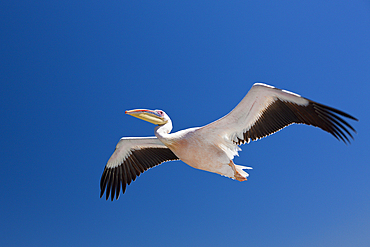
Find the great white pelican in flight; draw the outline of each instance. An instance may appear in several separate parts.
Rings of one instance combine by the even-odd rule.
[[[260,139],[274,133],[291,124],[303,124],[315,126],[331,134],[336,138],[346,143],[350,142],[349,137],[354,139],[350,131],[356,132],[352,126],[345,121],[343,117],[358,121],[354,117],[344,112],[307,99],[297,94],[260,83],[255,83],[247,94],[233,110],[225,116],[205,126],[186,129],[171,134],[172,124],[170,117],[163,110],[153,110],[141,109],[129,110],[124,113],[156,125],[153,137],[124,137],[120,139],[113,154],[108,161],[103,172],[100,183],[101,192],[100,197],[106,192],[106,200],[111,194],[111,200],[119,198],[121,187],[124,194],[127,186],[145,171],[166,161],[175,160],[180,160],[192,167],[222,175],[240,181],[245,181],[249,175],[246,171],[249,167],[234,164],[233,159],[240,149],[239,145]]]

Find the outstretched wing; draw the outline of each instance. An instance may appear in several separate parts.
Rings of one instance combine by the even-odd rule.
[[[114,152],[108,161],[103,172],[100,183],[101,192],[99,197],[102,197],[106,189],[106,199],[108,200],[110,193],[111,195],[111,200],[113,200],[115,194],[117,200],[119,196],[121,187],[122,185],[122,193],[124,193],[127,185],[129,185],[138,176],[145,171],[166,161],[180,159],[156,137],[130,137],[128,138],[122,138],[118,143]]]
[[[275,88],[271,86],[260,83],[256,83],[240,103],[228,114],[222,118],[203,127],[205,131],[212,129],[216,133],[227,138],[236,144],[240,145],[251,140],[254,141],[274,133],[289,125],[294,123],[311,125],[320,128],[346,143],[350,142],[349,137],[353,138],[350,130],[356,133],[353,127],[342,118],[343,117],[358,121],[357,119],[350,115],[341,111],[315,102],[305,98],[297,94]]]

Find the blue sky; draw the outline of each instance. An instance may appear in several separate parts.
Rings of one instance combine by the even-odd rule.
[[[0,69],[1,157],[0,246],[309,246],[368,246],[370,242],[370,153],[369,137],[370,47],[370,3],[366,1],[93,1],[15,1],[0,2]],[[242,183],[203,171],[196,170],[179,161],[165,163],[142,174],[116,202],[99,199],[99,181],[105,165],[121,136],[151,136],[155,126],[124,114],[124,110],[137,108],[164,109],[172,119],[175,130],[204,125],[221,117],[235,107],[256,80],[298,93],[308,98],[352,114],[361,121],[352,123],[358,133],[351,145],[345,145],[321,130],[307,126],[291,126],[267,138],[243,146],[234,163],[253,167],[248,181]]]

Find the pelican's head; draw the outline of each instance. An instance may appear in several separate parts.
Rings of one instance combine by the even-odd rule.
[[[154,124],[157,125],[163,125],[167,123],[170,120],[168,116],[164,111],[160,110],[155,110],[139,109],[135,109],[133,110],[127,110],[125,113],[137,118],[141,119]]]

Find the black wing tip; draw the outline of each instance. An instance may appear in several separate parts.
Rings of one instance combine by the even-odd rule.
[[[330,119],[332,126],[335,130],[333,131],[327,131],[335,137],[340,141],[342,141],[347,145],[352,143],[348,137],[349,136],[353,141],[355,137],[351,134],[349,130],[353,130],[353,133],[357,134],[357,131],[348,123],[343,119],[340,117],[345,117],[352,120],[356,121],[360,121],[358,119],[347,113],[332,107],[325,105],[309,100],[312,105],[318,110],[322,112]],[[342,130],[344,130],[347,134],[347,135],[341,131]],[[348,129],[345,127],[347,125]],[[341,125],[344,124],[345,126]]]
[[[114,201],[114,194],[109,193],[106,193],[106,200],[109,200],[109,195],[111,194],[111,201]],[[116,196],[115,197],[116,200],[118,200],[120,196],[121,193],[115,193]],[[105,190],[101,190],[100,194],[100,198],[102,198],[104,194]],[[125,192],[122,192],[123,195]]]
[[[106,200],[108,200],[110,196],[112,202],[113,201],[115,197],[117,201],[118,200],[121,192],[121,184],[122,186],[122,194],[124,194],[126,189],[126,184],[125,184],[117,177],[113,177],[116,176],[117,169],[113,168],[105,168],[102,175],[100,185],[100,190],[101,188],[100,194],[100,198],[102,198],[105,192],[106,196]]]
[[[329,106],[315,102],[316,101],[309,100],[311,104],[318,106],[333,112],[350,119],[356,121],[360,121],[357,118],[345,112]]]

